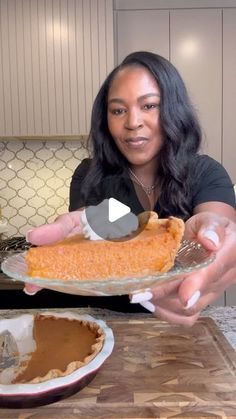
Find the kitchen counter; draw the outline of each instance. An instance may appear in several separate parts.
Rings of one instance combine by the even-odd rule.
[[[124,313],[98,308],[49,308],[50,312],[72,311],[81,314],[89,314],[97,318],[105,320],[112,329],[115,337],[115,346],[112,354],[99,371],[94,379],[80,391],[51,404],[35,407],[30,405],[20,409],[1,408],[1,396],[0,400],[0,418],[18,418],[35,417],[46,418],[53,417],[59,419],[76,417],[105,418],[169,418],[173,417],[186,418],[236,418],[236,307],[211,307],[204,310],[198,323],[191,328],[169,325],[156,319],[149,313]],[[21,290],[24,284],[10,281],[4,274],[0,274],[0,298],[6,301],[5,307],[10,307],[11,299],[20,299],[21,307],[25,307],[26,300],[33,304],[37,297],[27,297]],[[25,313],[45,312],[47,308],[19,309],[11,308],[0,310],[0,318],[12,317]],[[44,298],[43,291],[38,296]],[[217,326],[211,324],[211,318]],[[37,307],[48,307],[46,304]]]
[[[90,308],[50,309],[50,312],[72,311],[81,314],[89,314],[96,318],[103,319],[113,330],[115,341],[115,345],[112,353],[98,372],[95,378],[80,391],[64,398],[54,403],[37,407],[25,406],[21,409],[0,408],[0,418],[13,418],[34,417],[47,418],[51,417],[60,418],[84,417],[89,418],[169,418],[173,417],[198,418],[236,418],[236,353],[232,346],[236,349],[236,307],[209,307],[204,311],[203,315],[195,325],[191,328],[173,325],[158,320],[148,313],[120,313],[109,310]],[[10,317],[24,313],[44,311],[46,309],[34,310],[0,310],[0,318]]]
[[[208,316],[213,319],[228,341],[236,351],[236,306],[218,307],[210,306],[203,311],[202,316]],[[122,316],[127,316],[126,312],[124,314],[109,310],[99,309],[93,308],[76,308],[75,311],[84,314],[89,314],[99,318],[106,319],[107,316],[113,317]],[[0,318],[11,316],[19,315],[27,310],[21,309],[14,309],[12,310],[0,310]],[[130,318],[135,317],[139,317],[146,316],[146,313],[129,313]],[[26,311],[28,312],[44,311],[48,309],[45,308],[41,309],[32,309]],[[65,311],[65,308],[56,308],[54,309],[50,308],[50,310],[55,311]],[[67,310],[74,311],[71,308]],[[22,289],[22,283],[20,283],[21,287]]]
[[[236,306],[216,307],[212,306],[207,308],[203,311],[202,316],[208,316],[212,318],[215,322],[233,348],[236,350]]]
[[[233,348],[236,350],[236,306],[230,307],[216,307],[212,306],[207,308],[202,312],[202,316],[212,318],[215,322]],[[107,317],[112,318],[120,317],[129,318],[139,318],[141,319],[146,317],[150,314],[142,313],[120,313],[110,310],[95,308],[77,308],[75,309],[69,308],[68,311],[74,311],[81,314],[89,314],[98,318],[106,320]],[[0,310],[0,318],[16,316],[21,314],[27,311],[28,312],[33,313],[47,310],[46,308],[42,309],[34,309],[26,310],[22,309],[16,310]],[[50,308],[49,310],[58,312],[67,310],[64,308]]]

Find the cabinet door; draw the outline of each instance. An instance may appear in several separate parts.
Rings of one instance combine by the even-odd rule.
[[[0,137],[33,136],[81,135],[89,133],[92,102],[101,84],[114,65],[113,26],[113,0],[56,0],[38,1],[0,0]]]
[[[170,35],[171,54],[170,58],[172,62],[179,70],[185,82],[200,119],[204,136],[203,151],[219,161],[221,161],[222,106],[222,11],[218,9],[190,9],[188,10],[172,10],[170,16]]]
[[[236,120],[235,116],[236,104],[236,9],[225,9],[223,12],[223,152],[222,161],[231,176],[233,182],[236,184],[236,167],[235,163],[236,153]],[[236,292],[235,294],[235,303],[236,301]]]
[[[169,12],[166,10],[139,10],[137,11],[118,11],[116,15],[116,22],[117,54],[117,63],[120,63],[125,56],[134,51],[145,50],[157,53],[169,59]]]

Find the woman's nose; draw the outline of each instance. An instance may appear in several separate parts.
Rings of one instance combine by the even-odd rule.
[[[137,110],[134,110],[127,112],[127,115],[125,123],[125,128],[130,130],[134,130],[139,128],[143,126],[143,122],[141,118],[140,112],[136,111]]]

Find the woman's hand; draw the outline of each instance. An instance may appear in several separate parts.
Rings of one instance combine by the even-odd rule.
[[[216,258],[210,265],[203,269],[176,278],[168,283],[155,288],[146,293],[137,294],[131,297],[131,302],[140,302],[141,304],[163,320],[173,323],[182,324],[190,326],[194,324],[204,308],[218,298],[228,287],[236,282],[236,224],[228,219],[214,214],[205,212],[206,213],[200,213],[192,217],[186,222],[185,237],[191,240],[196,240],[209,250],[216,253]],[[146,297],[150,297],[148,301]]]
[[[27,234],[27,241],[38,246],[54,243],[74,234],[82,232],[85,236],[92,240],[100,240],[106,237],[109,238],[119,238],[124,236],[124,235],[136,230],[138,226],[138,218],[132,213],[129,214],[128,221],[123,222],[122,219],[117,223],[107,223],[104,214],[106,214],[109,206],[108,199],[105,199],[95,206],[90,206],[85,209],[82,209],[64,214],[58,217],[55,222],[35,228],[34,230],[30,230]],[[40,288],[30,284],[25,284],[24,292],[30,295],[34,295]],[[90,226],[90,219],[92,222],[92,226]],[[100,233],[103,237],[99,236]],[[96,232],[102,232],[97,234]]]
[[[73,212],[67,213],[59,216],[53,223],[49,224],[43,225],[27,232],[27,241],[37,246],[54,243],[67,237],[81,232],[81,215],[82,211],[78,210]],[[24,288],[24,292],[29,295],[35,295],[41,288],[31,284],[26,283]]]
[[[81,215],[82,211],[72,211],[74,212],[67,213],[59,216],[53,223],[49,224],[43,225],[27,232],[27,241],[37,246],[54,243],[67,237],[75,234],[81,232]]]

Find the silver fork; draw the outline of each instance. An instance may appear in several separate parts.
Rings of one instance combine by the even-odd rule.
[[[7,330],[4,330],[4,331],[0,333],[0,372],[3,370],[12,366],[16,366],[19,362],[19,353],[16,341],[12,334]]]

